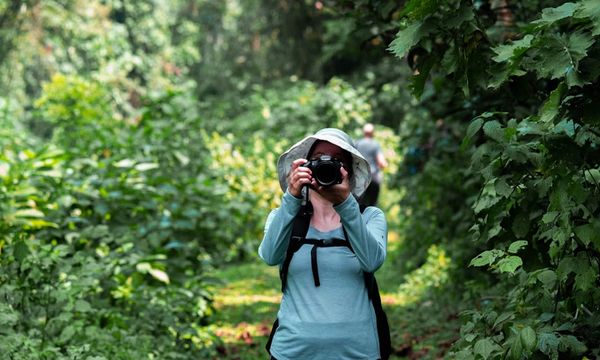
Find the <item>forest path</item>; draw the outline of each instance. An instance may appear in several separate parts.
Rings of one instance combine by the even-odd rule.
[[[268,358],[264,347],[267,340],[281,300],[280,283],[277,267],[270,267],[257,260],[252,262],[230,265],[219,270],[214,273],[220,285],[215,288],[215,306],[217,311],[211,320],[211,328],[223,342],[219,347],[220,359],[237,360],[262,360]],[[440,359],[457,335],[457,322],[454,312],[441,309],[429,300],[415,302],[413,298],[399,290],[400,280],[393,266],[395,256],[399,246],[398,234],[391,231],[389,235],[388,256],[385,265],[376,273],[385,310],[388,316],[391,330],[394,353],[391,359]]]

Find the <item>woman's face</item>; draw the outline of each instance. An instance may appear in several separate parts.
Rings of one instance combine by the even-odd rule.
[[[318,141],[310,155],[310,160],[316,159],[323,155],[328,155],[332,157],[337,159],[342,162],[345,169],[350,172],[351,170],[351,156],[345,151],[339,147],[326,141]]]

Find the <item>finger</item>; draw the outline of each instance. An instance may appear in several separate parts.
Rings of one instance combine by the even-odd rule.
[[[293,161],[291,165],[292,171],[296,169],[307,162],[307,160],[302,158],[301,158]]]
[[[340,169],[341,175],[342,173],[342,178],[346,178],[348,175],[348,173],[344,167],[342,166]]]

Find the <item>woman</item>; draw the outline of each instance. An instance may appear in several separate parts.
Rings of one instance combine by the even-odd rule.
[[[366,189],[370,181],[369,164],[356,149],[350,137],[339,129],[321,130],[295,144],[279,158],[277,166],[280,184],[284,193],[280,207],[270,213],[266,222],[264,237],[259,248],[259,255],[268,265],[279,265],[282,271],[283,295],[276,323],[267,346],[272,358],[277,360],[328,359],[386,359],[389,355],[389,332],[386,321],[383,325],[378,291],[372,275],[385,261],[387,241],[387,225],[383,212],[375,207],[367,207],[362,214],[356,200]],[[339,179],[329,186],[318,177],[324,175],[316,172],[320,160],[339,165]],[[306,213],[306,229],[298,231],[299,213]],[[308,192],[310,202],[307,208],[302,208],[304,190]],[[309,159],[312,163],[305,167]]]

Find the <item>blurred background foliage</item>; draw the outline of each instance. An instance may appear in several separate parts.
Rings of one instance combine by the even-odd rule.
[[[409,0],[405,1],[177,0],[0,0],[0,353],[10,359],[167,359],[216,357],[221,341],[208,326],[214,314],[211,273],[225,264],[254,261],[267,211],[278,205],[281,193],[275,174],[276,157],[292,143],[322,127],[340,127],[358,139],[361,125],[372,121],[389,160],[382,201],[392,231],[401,235],[384,274],[408,303],[439,303],[463,325],[459,332],[446,333],[446,343],[412,355],[398,346],[396,356],[500,359],[597,357],[600,319],[599,125],[600,9],[594,0],[569,2],[554,0]]]

